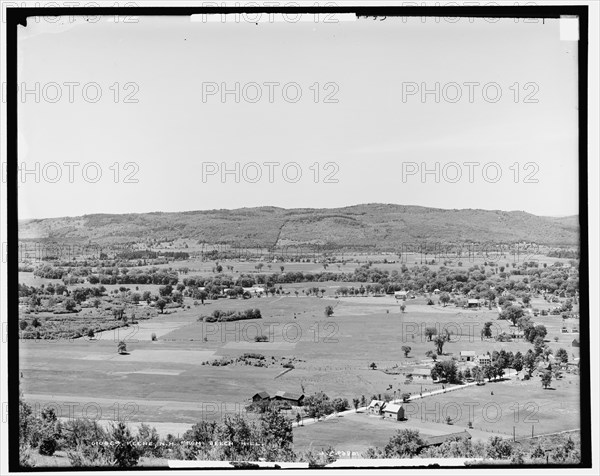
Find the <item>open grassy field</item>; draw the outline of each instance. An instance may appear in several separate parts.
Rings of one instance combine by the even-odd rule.
[[[58,401],[97,402],[110,415],[109,408],[136,401],[135,421],[192,422],[207,416],[206,405],[217,403],[236,412],[256,391],[265,390],[272,393],[278,390],[309,394],[317,391],[350,399],[364,395],[368,399],[372,394],[419,392],[422,384],[405,384],[403,375],[384,374],[384,369],[396,366],[407,369],[421,362],[433,345],[421,332],[427,326],[447,327],[454,332],[453,339],[444,348],[447,358],[459,355],[460,350],[473,350],[479,353],[502,349],[525,352],[531,345],[526,343],[482,341],[478,333],[485,321],[493,321],[499,332],[508,328],[508,321],[496,321],[497,312],[485,309],[474,311],[450,307],[428,306],[420,299],[408,301],[406,312],[401,313],[393,297],[316,298],[290,296],[236,300],[224,299],[201,306],[171,312],[119,331],[119,336],[111,331],[95,340],[78,339],[74,341],[21,342],[21,366],[24,393],[42,402],[45,396]],[[224,324],[197,322],[198,317],[215,309],[245,309],[251,307],[260,308],[264,319],[232,322]],[[279,359],[270,367],[237,366],[215,367],[200,364],[223,356],[236,357],[246,352],[256,352]],[[565,347],[575,357],[578,349],[569,346],[573,336],[559,333],[563,320],[558,316],[541,316],[535,320],[547,325],[550,348]],[[542,391],[539,382],[518,390],[525,398],[533,400],[548,398],[559,391]],[[280,358],[295,359],[295,369],[276,379],[282,368]],[[129,355],[117,355],[116,344],[121,338],[127,341]],[[272,336],[271,342],[261,343],[253,342],[257,332]],[[323,311],[326,305],[334,305],[334,316],[325,318]],[[158,342],[152,342],[146,327],[158,333]],[[551,428],[571,429],[567,422],[559,422]],[[403,357],[402,344],[412,348],[408,358]],[[208,417],[221,418],[211,407]],[[464,398],[458,393],[438,398]],[[368,369],[371,362],[377,363],[377,370]],[[481,392],[501,384],[488,384]],[[432,384],[424,384],[428,390],[438,388]]]
[[[504,350],[524,353],[533,346],[525,341],[499,342],[479,336],[485,322],[493,321],[493,336],[511,330],[509,321],[498,320],[498,310],[484,308],[466,309],[436,304],[428,306],[425,297],[406,300],[404,313],[394,296],[335,296],[338,287],[361,287],[361,283],[333,282],[284,283],[282,296],[210,300],[199,306],[186,296],[183,308],[171,309],[130,326],[98,333],[95,339],[20,341],[21,388],[26,399],[38,409],[52,402],[60,418],[85,417],[102,420],[125,419],[133,423],[150,422],[162,433],[181,434],[199,420],[220,420],[223,416],[242,413],[254,393],[264,390],[272,394],[280,390],[308,395],[317,392],[350,400],[377,395],[399,398],[403,393],[417,394],[442,388],[430,381],[406,381],[405,372],[432,364],[425,353],[436,348],[423,333],[427,326],[453,333],[440,359],[459,358],[461,350],[483,353]],[[566,373],[563,379],[552,381],[552,389],[543,390],[538,376],[528,382],[515,379],[476,386],[410,402],[407,407],[408,419],[398,423],[359,413],[294,428],[296,451],[333,445],[345,457],[361,453],[371,446],[383,446],[400,427],[419,429],[423,436],[435,436],[466,429],[471,420],[473,439],[485,440],[491,435],[511,436],[514,425],[517,438],[537,434],[579,429],[579,377]],[[578,319],[563,320],[561,316],[532,316],[532,320],[547,327],[547,345],[554,351],[563,346],[572,360],[579,356],[579,349],[570,345],[578,333],[561,333],[561,327],[580,328]],[[330,272],[352,272],[359,263],[386,258],[397,262],[374,265],[391,272],[421,261],[419,254],[400,261],[397,256],[356,253],[328,266]],[[263,318],[223,323],[205,323],[198,319],[217,310],[241,311],[258,307]],[[265,263],[261,274],[296,271],[324,272],[322,263]],[[195,259],[162,266],[191,268],[188,276],[214,276],[214,262]],[[265,365],[260,367],[237,362],[224,366],[206,365],[222,359],[236,359],[246,352],[263,354]],[[234,266],[233,274],[256,273],[256,261],[218,261],[223,267]],[[37,286],[62,281],[37,278],[31,272],[19,272],[20,283]],[[124,285],[131,290],[158,292],[160,285]],[[546,310],[554,305],[534,296],[531,307]],[[485,262],[485,258],[462,259],[462,269]],[[302,294],[313,286],[326,291],[322,298]],[[121,340],[126,341],[128,354],[118,355],[116,345]],[[93,318],[94,310],[82,310],[79,316]],[[268,342],[255,342],[257,334],[269,337]],[[333,306],[334,314],[326,318],[325,306]],[[283,374],[285,363],[292,363],[295,368]],[[513,261],[509,258],[495,261],[501,266]],[[542,262],[567,261],[543,257]],[[122,286],[104,285],[109,292]],[[446,415],[453,419],[453,426],[445,423]],[[412,347],[407,357],[401,347]],[[448,266],[459,268],[457,259]],[[442,259],[429,267],[441,266]],[[91,284],[68,286],[73,289]]]
[[[325,449],[334,441],[341,457],[356,457],[370,446],[383,447],[398,430],[406,428],[418,430],[423,437],[442,435],[467,430],[474,440],[485,441],[492,436],[521,439],[563,431],[581,429],[579,409],[579,376],[567,375],[562,379],[554,381],[550,389],[543,390],[538,377],[527,382],[514,379],[494,382],[415,400],[404,404],[406,419],[402,421],[394,421],[361,412],[353,413],[314,424],[308,424],[294,429],[294,442],[297,449]],[[451,418],[451,425],[446,422],[447,416]]]
[[[302,451],[310,449],[317,450],[323,450],[333,445],[340,453],[340,457],[352,457],[360,454],[370,447],[384,447],[389,440],[399,429],[404,428],[403,422],[385,421],[378,417],[361,413],[352,413],[342,417],[329,419],[318,423],[301,426],[294,428],[294,447],[296,451]],[[421,432],[425,436],[433,436],[436,432]]]
[[[445,423],[447,416],[451,418],[453,425],[466,428],[470,420],[474,429],[509,436],[513,436],[513,427],[517,438],[531,436],[533,426],[534,434],[552,433],[569,429],[579,429],[581,424],[579,414],[580,391],[579,376],[566,374],[561,379],[553,380],[550,388],[544,390],[537,376],[528,381],[514,379],[496,382],[489,382],[484,385],[468,387],[459,391],[450,392],[412,401],[405,405],[409,422],[415,420],[419,422],[430,421]]]

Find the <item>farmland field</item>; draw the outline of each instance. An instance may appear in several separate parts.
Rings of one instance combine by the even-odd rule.
[[[333,297],[338,283],[314,283],[327,291],[324,297],[295,295],[293,291],[310,285],[286,285],[289,295],[248,299],[223,299],[196,306],[186,297],[183,307],[121,329],[99,333],[92,341],[84,338],[68,341],[22,341],[20,350],[23,393],[27,399],[41,406],[51,401],[60,405],[62,413],[72,404],[76,415],[98,415],[103,420],[125,415],[132,422],[155,422],[184,431],[199,419],[218,420],[225,414],[243,413],[253,393],[264,390],[272,394],[280,390],[309,395],[316,392],[349,399],[388,393],[392,396],[440,389],[442,384],[407,382],[401,373],[430,362],[424,354],[435,347],[424,334],[425,327],[434,326],[452,331],[452,339],[444,346],[445,358],[458,357],[461,350],[471,350],[478,353],[502,349],[525,352],[531,345],[525,341],[497,342],[479,337],[484,322],[493,321],[495,334],[509,330],[509,322],[497,320],[497,310],[484,308],[473,310],[438,305],[428,306],[423,298],[408,300],[403,313],[394,297]],[[539,403],[539,431],[556,431],[578,428],[578,386],[574,376],[557,381],[556,390],[543,390],[538,381],[492,383],[417,401],[425,405],[446,404],[467,399],[483,404],[490,400],[489,390],[504,411],[514,402],[514,396]],[[387,440],[395,427],[385,421],[386,431],[377,432],[377,419],[365,421],[366,415],[356,414],[337,426],[327,422],[296,429],[298,447],[326,441],[330,430],[354,435],[363,424],[372,429],[362,442],[348,443],[350,449]],[[550,349],[566,347],[573,358],[578,356],[578,349],[569,347],[574,335],[560,333],[563,322],[560,316],[538,316],[535,321],[547,326]],[[243,310],[248,308],[260,308],[263,318],[225,323],[208,323],[197,320],[215,310]],[[262,353],[270,365],[258,367],[236,363],[225,366],[202,365],[214,360],[237,357],[246,352]],[[492,428],[475,417],[474,428],[510,434],[513,426],[507,420]],[[437,424],[429,430],[431,435],[454,431],[450,426]],[[128,355],[116,353],[116,342],[126,340]],[[344,425],[355,418],[359,419],[355,430],[347,431]],[[293,370],[281,375],[284,363],[293,361]],[[255,342],[254,337],[261,334],[270,336],[269,342]],[[327,305],[333,306],[334,314],[326,318],[323,311]],[[468,417],[462,416],[455,426],[466,427]],[[412,347],[408,358],[403,354],[402,345]],[[322,428],[324,432],[318,437],[309,435]],[[151,333],[157,334],[157,341],[150,340]],[[533,301],[532,306],[547,304]],[[550,418],[560,413],[563,418]],[[374,361],[376,369],[368,367]]]

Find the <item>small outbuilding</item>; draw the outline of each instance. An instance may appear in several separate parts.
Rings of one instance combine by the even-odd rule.
[[[401,300],[406,300],[408,296],[408,291],[395,291],[394,294],[395,298]]]
[[[413,368],[408,375],[412,377],[414,381],[415,380],[426,381],[430,381],[432,380],[431,373],[431,369],[427,368]]]
[[[464,362],[474,362],[476,359],[476,352],[474,351],[461,351],[460,354],[460,360]]]
[[[252,396],[252,401],[255,402],[259,402],[266,401],[270,400],[270,396],[266,391],[262,391],[257,393]]]

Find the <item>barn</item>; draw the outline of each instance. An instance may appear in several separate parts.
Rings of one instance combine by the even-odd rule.
[[[273,398],[274,400],[279,401],[283,401],[295,406],[302,406],[304,399],[304,395],[299,395],[287,392],[282,391],[278,391]]]
[[[266,401],[270,400],[270,396],[266,391],[262,391],[257,393],[252,396],[252,401],[255,402],[259,402]]]
[[[383,410],[383,414],[384,418],[388,419],[392,419],[398,421],[405,420],[405,411],[403,406],[404,405],[400,404],[389,403],[384,406]]]

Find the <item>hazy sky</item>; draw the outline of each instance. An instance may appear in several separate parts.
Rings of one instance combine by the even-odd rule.
[[[449,22],[392,19],[331,23],[250,23],[191,22],[188,17],[142,17],[135,23],[96,21],[31,22],[19,34],[19,82],[34,92],[22,97],[19,107],[19,162],[35,172],[19,177],[19,218],[35,218],[96,213],[116,213],[249,207],[267,205],[283,207],[333,207],[376,202],[455,208],[522,210],[541,215],[569,215],[578,213],[577,42],[560,40],[558,21],[526,23],[509,19],[491,23],[484,20]],[[222,85],[232,90],[239,82],[239,103],[233,93],[221,98]],[[434,93],[421,98],[422,85],[432,90],[440,83],[438,102]],[[231,170],[239,167],[239,184],[234,173],[221,177],[222,162]],[[440,174],[421,175],[422,164],[434,172],[437,162]],[[139,182],[126,184],[128,173]],[[474,83],[472,102],[467,83]],[[463,96],[454,102],[457,91],[456,82]],[[298,90],[303,95],[293,103]]]

